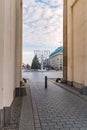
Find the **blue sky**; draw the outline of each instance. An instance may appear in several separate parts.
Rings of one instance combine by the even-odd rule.
[[[63,36],[63,4],[63,0],[23,0],[23,63],[27,63],[31,64],[33,56],[34,56],[34,50],[50,50],[51,52],[57,48],[61,44],[62,46]]]

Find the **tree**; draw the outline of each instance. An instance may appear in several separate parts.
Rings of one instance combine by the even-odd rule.
[[[28,69],[30,69],[30,65],[28,63],[26,66],[26,69],[30,70]]]
[[[35,55],[32,61],[31,69],[40,69],[41,67],[41,65],[37,57],[37,55]]]

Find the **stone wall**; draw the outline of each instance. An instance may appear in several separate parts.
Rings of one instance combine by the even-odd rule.
[[[2,1],[4,0],[0,1],[0,19],[3,19],[1,20],[0,21],[0,109],[3,109],[3,64],[4,60],[3,62],[4,54],[4,50],[3,52],[4,48],[4,1]]]
[[[16,60],[15,58],[16,61],[15,64],[16,75],[15,84],[16,82],[16,87],[19,87],[20,86],[20,82],[19,82],[22,77],[21,71],[22,63],[22,0],[17,0],[16,7],[16,12],[17,10],[16,17],[17,21],[16,22],[16,52],[15,56]],[[18,69],[19,68],[21,69]]]
[[[67,33],[66,31],[67,41],[66,39],[67,43],[67,81],[72,82],[74,86],[80,88],[84,86],[87,86],[87,66],[86,68],[87,64],[87,35],[86,37],[87,31],[87,15],[86,11],[87,7],[87,0],[68,0],[66,1],[67,11],[66,9],[67,13],[67,25],[66,23]],[[80,85],[77,85],[78,84]]]
[[[1,114],[0,119],[1,121],[4,117],[6,118],[3,120],[7,121],[4,123],[9,123],[9,120],[11,120],[7,117],[10,117],[10,107],[14,99],[15,93],[15,89],[16,87],[20,87],[20,83],[21,73],[20,69],[21,61],[21,55],[22,37],[22,29],[21,31],[22,26],[22,22],[19,20],[22,20],[21,16],[20,3],[21,0],[0,0],[0,116]],[[3,115],[2,113],[4,113],[4,116]],[[4,112],[3,111],[4,109]],[[2,123],[1,124],[2,126]]]
[[[13,1],[15,0],[4,0],[5,4],[4,2],[4,9],[5,7],[4,12],[4,70],[3,85],[4,89],[3,94],[3,105],[6,106],[10,106],[13,100],[14,95],[13,94],[15,87],[15,63],[14,65],[15,61],[15,45],[16,41],[15,39],[15,35],[16,29],[15,31],[16,22],[15,24],[16,19],[15,15],[16,11],[15,4],[16,6],[16,2]]]

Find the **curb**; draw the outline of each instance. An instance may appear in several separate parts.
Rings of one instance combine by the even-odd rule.
[[[30,83],[29,88],[30,86],[31,99],[33,112],[34,125],[34,129],[37,130],[42,130],[41,125],[41,124],[38,111],[37,104],[36,103],[34,94],[31,86],[32,86],[31,80]]]
[[[56,85],[66,90],[75,95],[79,97],[87,102],[87,95],[83,95],[78,92],[75,90],[74,90],[65,84],[61,83],[57,83],[54,81],[49,79],[49,81],[50,81]]]

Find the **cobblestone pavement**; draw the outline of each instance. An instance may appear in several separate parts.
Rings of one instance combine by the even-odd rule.
[[[31,98],[30,87],[27,87],[30,85],[26,85],[26,87],[27,95],[23,97],[22,106],[20,120],[19,126],[19,130],[34,130],[34,125],[33,114],[32,105]]]
[[[20,115],[22,102],[22,97],[16,97],[13,102],[11,109],[11,119],[10,124],[6,124],[6,128],[5,126],[4,130],[18,130],[19,129],[19,125]]]
[[[87,101],[84,100],[79,97],[56,85],[50,82],[48,83],[48,87],[46,90],[44,87],[44,82],[30,82],[33,107],[34,112],[35,126],[36,130],[87,130]]]

